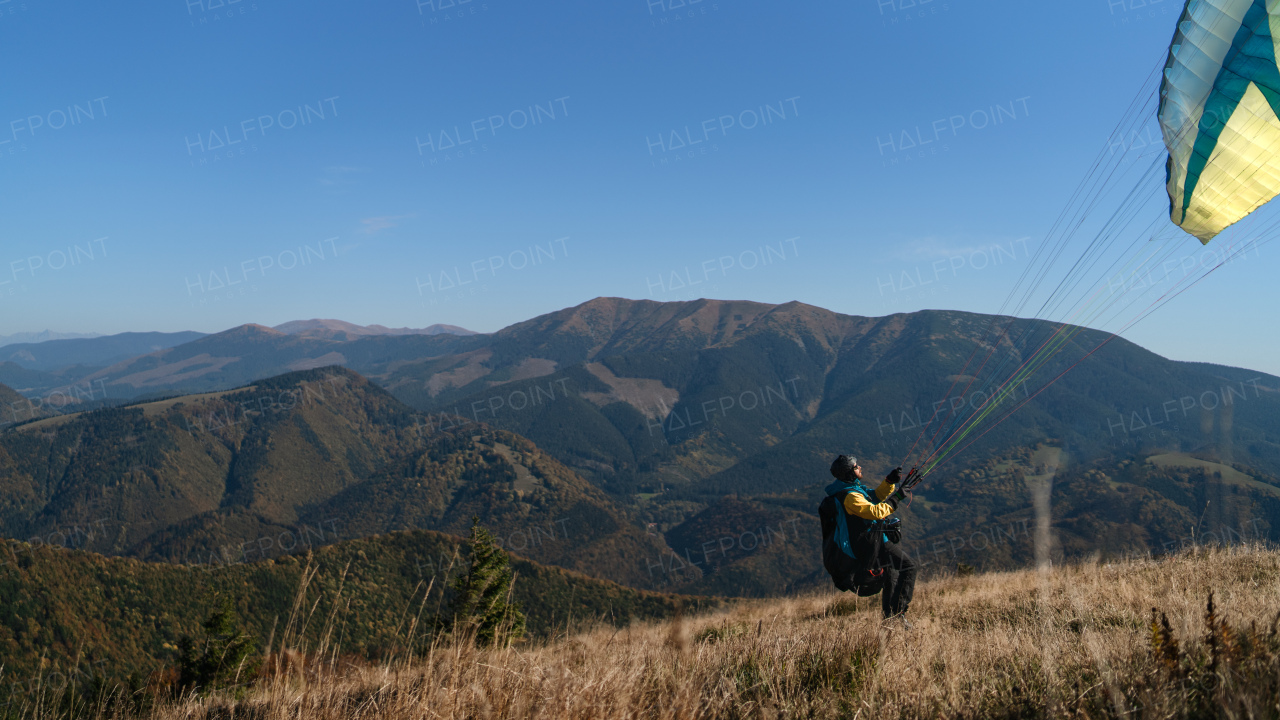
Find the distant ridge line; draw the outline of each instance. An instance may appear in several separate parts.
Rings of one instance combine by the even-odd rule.
[[[449,334],[460,335],[472,335],[477,333],[462,327],[448,324],[434,324],[424,328],[391,328],[378,324],[363,326],[335,319],[312,319],[286,322],[271,328],[287,335],[332,335],[344,333],[350,336],[367,336],[388,335],[392,336]]]

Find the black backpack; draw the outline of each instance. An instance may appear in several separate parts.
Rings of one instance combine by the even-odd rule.
[[[848,515],[842,505],[845,495],[849,492],[862,492],[865,496],[869,494],[862,486],[842,485],[838,488],[828,486],[828,494],[819,507],[823,538],[823,564],[838,590],[856,592],[860,597],[873,596],[883,589],[885,564],[881,562],[881,547],[887,540],[880,523]],[[877,502],[873,497],[868,497],[869,502]]]

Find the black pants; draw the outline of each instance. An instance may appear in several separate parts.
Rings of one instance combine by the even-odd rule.
[[[882,593],[882,606],[885,618],[906,612],[913,596],[917,569],[915,564],[907,554],[896,544],[884,543],[880,551],[880,560],[885,572],[885,583]]]

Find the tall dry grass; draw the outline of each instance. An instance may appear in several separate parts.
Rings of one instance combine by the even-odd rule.
[[[805,718],[1174,717],[1280,717],[1276,696],[1280,673],[1274,627],[1280,611],[1280,552],[1251,547],[1192,552],[1160,560],[1134,560],[940,579],[920,585],[910,613],[913,629],[879,618],[879,598],[857,600],[832,594],[743,603],[720,614],[617,629],[597,626],[538,645],[489,650],[436,645],[376,668],[342,663],[333,651],[314,662],[282,661],[292,650],[274,655],[277,670],[239,697],[186,698],[160,703],[140,715],[157,720],[213,718],[300,719],[554,718],[559,719]],[[1219,634],[1206,631],[1206,601],[1213,590]],[[99,706],[92,714],[99,718],[134,717],[123,708]],[[1168,628],[1152,636],[1152,608],[1165,612]],[[54,711],[41,711],[29,717],[54,717]]]

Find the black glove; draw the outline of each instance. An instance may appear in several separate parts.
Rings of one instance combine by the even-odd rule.
[[[883,501],[890,504],[894,511],[896,512],[898,506],[907,493],[900,487]]]
[[[899,484],[902,479],[902,467],[898,467],[886,476],[885,481],[895,485]]]

